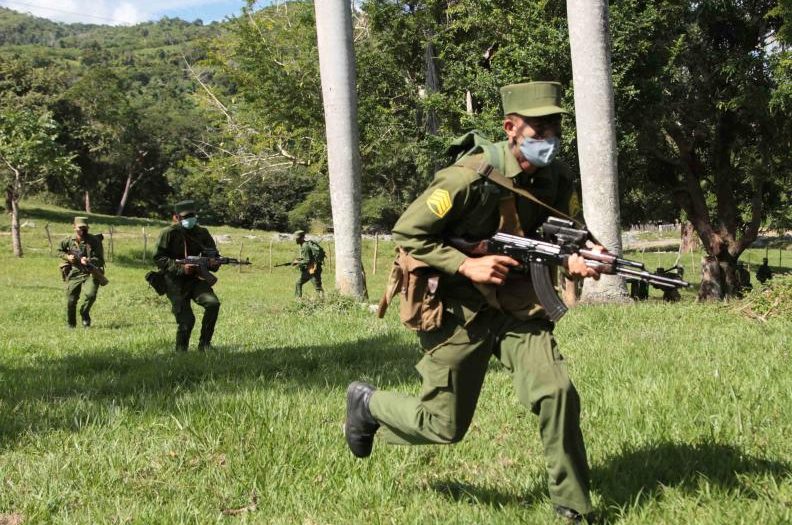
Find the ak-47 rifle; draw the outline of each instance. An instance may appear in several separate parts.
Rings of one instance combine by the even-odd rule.
[[[206,255],[194,256],[188,256],[182,259],[177,259],[173,262],[180,265],[194,265],[198,267],[198,272],[199,278],[205,281],[211,286],[217,283],[217,278],[209,271],[209,267],[218,268],[222,265],[230,264],[239,265],[251,265],[250,259],[240,260],[235,258],[223,257],[216,252],[210,252]]]
[[[593,268],[602,274],[614,274],[647,282],[656,287],[664,289],[675,289],[689,286],[689,282],[666,275],[652,274],[645,269],[643,263],[620,258],[608,253],[601,253],[586,248],[586,241],[592,238],[587,230],[574,228],[573,222],[550,216],[540,229],[545,240],[540,240],[502,233],[497,233],[491,238],[476,242],[472,242],[457,238],[447,239],[450,245],[471,256],[498,255],[506,255],[521,263],[517,270],[529,274],[535,291],[550,320],[557,321],[566,313],[567,307],[558,297],[552,283],[550,269],[551,265],[564,265],[571,254],[577,254],[583,257],[587,266]]]
[[[100,286],[108,285],[109,281],[104,274],[103,270],[90,262],[90,261],[85,264],[82,264],[81,259],[85,256],[80,250],[74,249],[69,249],[66,253],[75,257],[75,262],[71,263],[74,266],[81,270],[82,272],[90,274]]]

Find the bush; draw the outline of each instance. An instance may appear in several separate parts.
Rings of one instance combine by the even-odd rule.
[[[783,274],[775,276],[769,281],[753,290],[737,305],[736,310],[746,316],[763,322],[774,317],[792,319],[792,274]]]

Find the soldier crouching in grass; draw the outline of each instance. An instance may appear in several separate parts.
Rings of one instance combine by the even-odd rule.
[[[220,303],[210,284],[200,278],[199,267],[193,264],[178,264],[175,260],[193,256],[217,254],[216,244],[207,229],[198,225],[198,218],[194,201],[186,200],[175,204],[172,218],[173,224],[161,232],[154,257],[155,262],[164,274],[167,295],[172,305],[172,311],[177,321],[177,329],[175,349],[181,352],[188,351],[190,335],[196,320],[191,305],[192,300],[204,309],[198,349],[204,351],[211,349],[211,342],[219,312]],[[216,271],[220,265],[209,263],[209,270]]]
[[[62,275],[66,283],[67,322],[68,328],[75,328],[77,305],[82,291],[83,299],[80,309],[80,314],[83,326],[87,328],[91,326],[90,311],[96,300],[99,287],[108,283],[103,274],[103,269],[105,264],[102,240],[102,235],[93,235],[89,233],[89,226],[87,217],[74,217],[74,235],[62,241],[58,250],[61,258],[65,261],[60,265]]]
[[[547,205],[568,215],[576,200],[570,169],[555,158],[560,142],[561,126],[560,85],[552,82],[535,82],[502,87],[505,141],[472,149],[452,166],[438,172],[429,188],[407,209],[393,228],[393,239],[402,251],[399,264],[402,287],[402,320],[414,321],[424,355],[416,367],[424,382],[419,398],[380,390],[361,382],[352,382],[347,390],[346,441],[353,454],[360,458],[370,455],[375,435],[388,444],[451,444],[460,441],[469,429],[491,355],[499,359],[511,374],[519,401],[537,416],[546,460],[550,497],[558,516],[572,522],[581,522],[593,512],[589,491],[589,468],[579,421],[581,400],[568,375],[566,365],[553,336],[553,323],[547,318],[528,277],[509,270],[519,263],[508,256],[492,255],[471,258],[444,242],[446,238],[486,239],[498,231],[515,234],[532,233],[550,216]],[[599,277],[577,254],[569,256],[566,272],[572,278]],[[517,196],[500,183],[493,183],[494,173],[506,177],[541,201],[542,205]]]

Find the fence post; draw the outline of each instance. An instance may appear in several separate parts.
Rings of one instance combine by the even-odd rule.
[[[114,232],[113,225],[109,225],[109,252],[110,258],[108,259],[112,262],[114,258],[114,243],[113,236]]]
[[[376,275],[377,268],[378,246],[378,233],[375,233],[374,242],[374,250],[372,268],[372,276]]]
[[[51,257],[53,250],[53,246],[51,238],[51,236],[49,228],[49,223],[47,223],[44,228],[46,233],[49,246],[49,253]]]
[[[142,228],[143,243],[143,247],[142,262],[146,263],[147,257],[147,236],[145,227]]]
[[[242,255],[243,251],[244,241],[240,241],[240,247],[239,254],[238,258],[241,263],[242,260]],[[242,264],[238,264],[238,271],[241,275],[242,271]]]
[[[273,244],[274,240],[275,239],[271,238],[269,244],[269,273],[273,273],[272,254]]]

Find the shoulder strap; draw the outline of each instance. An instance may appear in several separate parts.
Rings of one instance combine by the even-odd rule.
[[[460,165],[474,171],[480,176],[491,181],[524,198],[541,206],[550,211],[557,216],[573,222],[579,228],[585,228],[584,224],[555,208],[543,202],[525,189],[515,186],[513,180],[504,176],[496,169],[484,159],[479,160],[472,158],[467,158]]]

